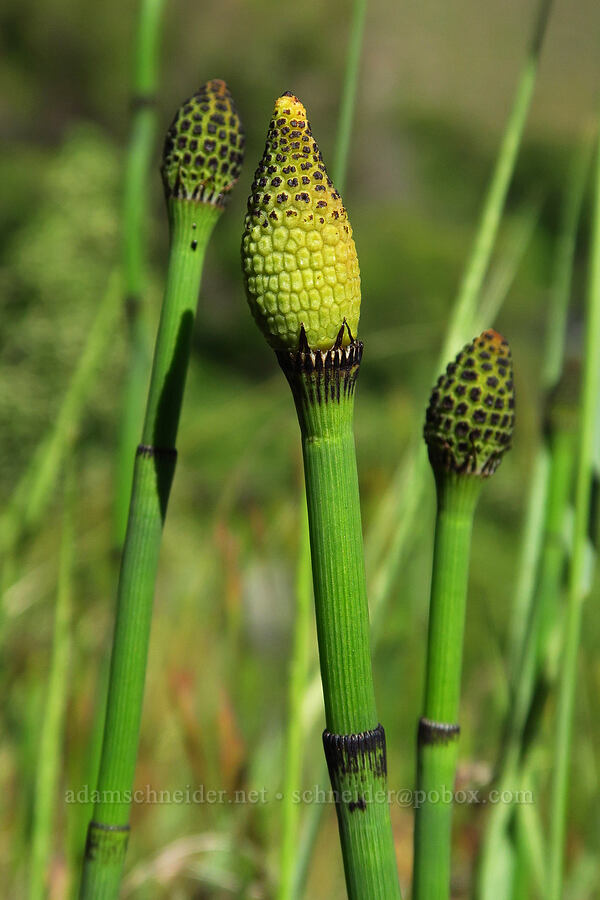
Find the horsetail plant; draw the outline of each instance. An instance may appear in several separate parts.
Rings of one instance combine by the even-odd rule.
[[[450,896],[450,844],[453,791],[457,759],[459,727],[458,719],[462,654],[471,535],[475,510],[483,482],[494,473],[511,442],[514,419],[514,396],[511,353],[507,342],[496,331],[488,330],[466,345],[437,381],[427,410],[424,435],[436,483],[437,509],[429,621],[424,708],[418,729],[417,795],[420,801],[415,814],[413,900],[441,900]]]
[[[386,781],[385,735],[376,713],[372,673],[359,495],[353,432],[354,391],[363,349],[356,336],[360,310],[360,276],[351,227],[340,197],[328,176],[301,102],[290,92],[277,99],[263,156],[255,173],[242,242],[242,258],[249,305],[260,329],[273,348],[292,391],[301,431],[309,525],[318,640],[326,719],[323,742],[336,804],[348,895],[352,898],[396,898],[400,896],[388,803],[381,801]]]
[[[129,360],[121,417],[115,491],[115,545],[121,549],[125,535],[133,474],[132,456],[142,424],[143,401],[150,355],[148,338],[141,313],[145,290],[145,276],[147,249],[148,185],[154,149],[158,115],[156,101],[160,40],[165,0],[139,0],[133,61],[130,136],[125,165],[123,196],[123,270],[125,309],[127,317]]]
[[[207,243],[241,169],[244,138],[240,120],[227,87],[222,80],[209,81],[178,110],[165,140],[162,171],[170,229],[170,251],[165,294],[156,342],[142,438],[137,450],[127,530],[120,572],[105,727],[94,816],[89,825],[81,891],[83,900],[114,898],[118,893],[129,830],[130,796],[136,764],[153,597],[161,537],[176,460],[175,444],[188,364],[193,323]]]
[[[531,743],[531,728],[525,728],[529,702],[532,708],[538,704],[532,691],[541,665],[546,666],[547,642],[539,633],[540,609],[557,608],[557,601],[548,598],[559,598],[562,582],[562,569],[568,548],[563,532],[567,505],[570,499],[571,468],[575,450],[577,414],[573,412],[574,369],[570,362],[563,374],[568,316],[577,236],[594,143],[593,134],[587,132],[575,152],[566,181],[559,232],[555,249],[541,377],[541,385],[546,397],[544,437],[537,448],[530,480],[510,625],[507,665],[511,687],[501,750],[494,780],[499,788],[514,786],[518,779],[531,777],[531,761],[525,758],[524,736]],[[506,847],[516,855],[515,841],[522,832],[519,821],[515,827],[514,814],[523,819],[523,808],[496,803],[490,810],[479,852],[477,881],[479,900],[489,900],[497,896],[499,876],[507,881]],[[538,879],[543,870],[542,854],[532,867]],[[544,693],[554,678],[546,672]],[[533,829],[527,828],[529,839]]]

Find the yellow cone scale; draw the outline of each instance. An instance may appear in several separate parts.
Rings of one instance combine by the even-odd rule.
[[[360,310],[360,275],[352,231],[345,208],[328,175],[302,103],[293,94],[285,94],[277,100],[268,131],[264,154],[255,174],[248,206],[242,243],[242,261],[249,304],[258,325],[274,349],[299,349],[302,325],[311,349],[328,350],[333,346],[345,320],[352,335],[356,337]],[[343,346],[351,341],[346,328],[343,338]]]

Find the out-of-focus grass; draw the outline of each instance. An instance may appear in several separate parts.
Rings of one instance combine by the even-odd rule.
[[[169,9],[161,111],[171,109],[197,82],[216,75],[230,81],[248,130],[248,163],[207,262],[179,443],[179,460],[161,556],[137,782],[155,789],[266,788],[271,803],[136,803],[129,860],[131,898],[202,896],[265,896],[275,881],[279,782],[293,604],[300,460],[290,396],[245,310],[238,251],[244,202],[274,96],[290,87],[308,104],[325,153],[332,148],[343,46],[330,39],[344,5],[338,0],[324,11],[322,28],[290,4],[193,4],[176,0]],[[428,383],[465,257],[521,54],[522,14],[515,4],[491,4],[485,24],[471,1],[453,8],[430,2],[410,8],[370,6],[353,152],[346,194],[361,264],[364,291],[361,336],[366,343],[356,414],[357,452],[367,532],[399,459],[420,432]],[[111,1],[83,14],[73,2],[50,3],[29,19],[26,5],[10,1],[3,12],[11,41],[0,65],[10,84],[0,111],[13,147],[0,153],[1,314],[0,499],[5,504],[66,391],[112,265],[118,259],[119,189],[126,131],[127,50],[134,13]],[[541,341],[560,197],[571,147],[588,106],[594,63],[572,47],[573,33],[589,35],[598,24],[598,7],[586,2],[573,22],[558,11],[499,243],[508,248],[525,206],[539,190],[545,203],[498,324],[512,343],[517,380],[518,420],[515,446],[480,504],[474,540],[464,676],[462,778],[469,787],[482,785],[494,761],[508,695],[504,662],[522,512],[539,423]],[[111,513],[120,388],[126,366],[124,323],[120,324],[83,419],[77,454],[74,645],[61,790],[79,787],[85,771],[95,704],[112,624],[115,568],[112,556]],[[11,896],[24,894],[39,718],[50,657],[59,534],[52,506],[41,528],[20,547],[5,602],[1,665],[0,868]],[[433,498],[429,491],[405,567],[395,589],[375,665],[379,711],[388,733],[390,788],[412,788],[414,776],[414,731],[422,690]],[[581,859],[580,874],[598,837],[593,811],[600,732],[592,704],[600,689],[597,655],[600,628],[591,603],[585,612],[574,767],[568,861]],[[343,897],[334,812],[328,809],[310,877],[309,896]],[[480,810],[457,810],[456,896],[465,897],[481,823]],[[166,230],[158,176],[150,203],[150,306],[155,311],[162,283]],[[402,879],[410,876],[411,809],[393,807]],[[69,805],[59,803],[52,882],[60,885]],[[575,259],[575,318],[581,309],[583,242]],[[322,754],[319,744],[307,751],[306,788]],[[499,35],[492,49],[481,41],[488,31]]]

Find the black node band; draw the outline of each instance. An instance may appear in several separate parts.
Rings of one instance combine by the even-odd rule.
[[[423,717],[419,720],[418,729],[418,746],[426,745],[445,744],[457,739],[460,733],[460,726],[457,724],[438,722]]]
[[[147,94],[139,93],[132,96],[130,102],[131,111],[133,112],[145,108],[150,108],[156,106],[157,100],[156,95],[152,93]]]
[[[322,736],[326,759],[332,784],[342,775],[354,774],[369,768],[377,777],[385,777],[387,773],[386,746],[385,733],[383,726],[379,723],[375,729],[365,731],[361,733],[341,735],[325,730]]]
[[[89,825],[89,829],[95,829],[100,830],[106,832],[130,832],[130,824],[122,825],[112,825],[91,821]]]
[[[168,458],[176,460],[177,458],[177,451],[175,448],[161,447],[150,445],[139,444],[137,448],[136,455],[146,458]]]

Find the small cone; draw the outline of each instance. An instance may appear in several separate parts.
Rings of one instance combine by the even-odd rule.
[[[496,470],[505,452],[510,449],[514,423],[514,390],[511,352],[507,341],[495,331],[487,330],[464,347],[454,362],[449,364],[444,374],[440,376],[432,393],[426,415],[424,434],[432,466],[436,472],[451,472],[487,477]]]
[[[166,136],[163,155],[162,176],[167,197],[200,202],[220,207],[224,206],[229,193],[238,179],[243,161],[244,139],[243,128],[232,97],[224,81],[215,79],[206,83],[188,100],[178,110]]]

